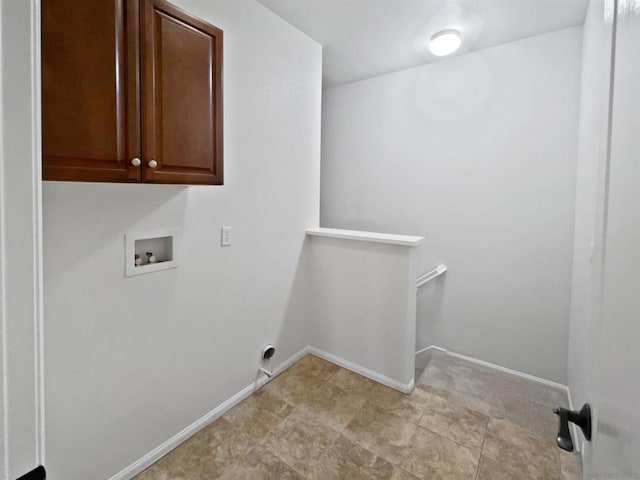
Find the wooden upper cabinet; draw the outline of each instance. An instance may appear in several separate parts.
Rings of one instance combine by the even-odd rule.
[[[130,159],[140,156],[140,131],[138,40],[137,3],[123,0],[42,0],[42,126],[43,176],[45,180],[106,181],[113,182],[140,182],[141,169],[131,166]]]
[[[222,184],[222,31],[160,0],[42,0],[42,103],[43,179],[50,180],[192,184]]]
[[[222,85],[221,81],[222,31],[191,16],[162,0],[143,0],[142,45],[143,113],[144,120],[143,143],[146,163],[143,173],[144,181],[158,183],[221,184],[223,180],[222,161]],[[151,161],[157,162],[155,168],[148,168]]]

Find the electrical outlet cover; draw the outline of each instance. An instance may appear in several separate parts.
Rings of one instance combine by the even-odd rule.
[[[230,246],[232,243],[232,227],[222,227],[221,232],[221,245],[224,246]]]

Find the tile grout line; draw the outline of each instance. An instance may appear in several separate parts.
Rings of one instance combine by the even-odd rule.
[[[280,397],[280,400],[284,402],[288,405],[292,406],[292,410],[286,418],[281,421],[278,425],[269,431],[267,435],[263,438],[259,444],[264,447],[266,451],[267,451],[277,459],[289,468],[300,475],[301,477],[306,478],[308,477],[302,475],[299,471],[283,459],[278,456],[276,452],[272,451],[266,444],[268,438],[273,431],[280,427],[284,426],[289,420],[291,416],[297,407],[290,404]]]
[[[285,465],[297,473],[304,479],[308,479],[310,475],[305,475],[300,472],[293,466],[279,456],[265,445],[268,436],[277,428],[286,424],[296,409],[301,412],[310,416],[315,420],[319,422],[319,419],[309,411],[302,406],[298,405],[293,405],[287,401],[287,400],[276,395],[271,394],[293,408],[287,417],[275,427],[269,431],[269,432],[261,442],[265,449]],[[328,447],[322,453],[320,457],[324,455],[327,450],[333,446],[339,437],[343,435],[343,432],[336,429],[329,425],[326,426],[337,434]],[[329,383],[329,380],[335,376],[343,367],[339,367],[336,371],[329,375],[326,379],[322,379],[321,385]],[[321,360],[327,361],[310,353],[306,355],[311,355]],[[319,457],[318,462],[321,461]]]
[[[444,435],[434,431],[426,427],[417,424],[418,429],[422,429],[427,431],[443,439],[453,443],[468,450],[472,451],[477,447],[470,447],[456,440],[454,440]],[[483,446],[484,444],[484,436],[483,438]],[[481,451],[481,449],[483,447],[479,447]],[[486,432],[485,430],[485,434],[486,436]]]
[[[509,394],[510,397],[521,401],[532,403],[539,407],[551,410],[555,407],[553,405],[529,398],[523,395],[517,394]],[[466,392],[461,390],[454,391],[458,394],[475,398],[481,399],[474,394],[470,392]],[[428,391],[423,384],[416,384],[415,388],[419,388],[424,391]],[[500,409],[505,411],[508,409]],[[437,388],[436,386],[431,388]]]
[[[287,461],[283,459],[265,445],[265,449],[280,461],[292,470],[298,474],[304,479],[308,479],[310,475],[306,475],[299,471],[292,465],[290,465]],[[280,426],[284,425],[289,419],[295,410],[297,409],[301,412],[310,416],[312,416],[315,421],[319,421],[316,416],[312,414],[301,406],[291,406],[294,408],[292,410],[285,420],[278,425]],[[317,463],[327,450],[333,446],[341,433],[332,427],[328,425],[326,426],[333,431],[338,434],[332,441],[330,445],[322,453],[320,457],[316,463]]]
[[[281,418],[275,414],[265,410],[264,413],[271,415],[278,420],[267,432],[263,437],[255,442],[254,446],[262,446],[266,452],[299,475],[301,479],[309,479],[313,477],[316,468],[323,466],[323,461],[341,437],[345,438],[350,444],[370,454],[375,458],[379,458],[387,462],[393,467],[392,472],[396,469],[414,474],[402,467],[405,455],[401,455],[401,460],[397,463],[388,459],[385,455],[381,455],[373,451],[350,436],[347,429],[349,425],[359,413],[369,405],[375,408],[387,411],[390,416],[397,421],[413,424],[414,432],[412,439],[413,441],[417,432],[423,431],[428,432],[433,435],[459,447],[464,448],[470,452],[476,451],[479,447],[471,447],[451,438],[444,434],[436,432],[430,428],[420,425],[428,410],[437,412],[438,408],[433,409],[428,402],[423,404],[407,401],[417,407],[419,415],[413,420],[396,412],[398,406],[387,408],[383,406],[379,406],[377,402],[370,400],[377,397],[365,387],[367,393],[363,394],[365,398],[364,402],[358,407],[356,407],[355,412],[344,426],[340,429],[326,423],[326,427],[334,432],[333,437],[319,453],[318,458],[313,462],[308,462],[309,472],[305,474],[280,457],[276,452],[266,446],[274,433],[279,429],[293,421],[292,417],[296,412],[307,415],[316,423],[324,424],[323,419],[326,412],[322,402],[319,409],[314,407],[307,408],[304,402],[295,405],[291,403],[285,398],[277,394],[278,388],[275,392],[269,391],[265,391],[271,396],[279,400],[285,405],[291,408],[288,414],[283,418]],[[341,378],[337,378],[336,382],[331,381],[343,370],[358,376],[363,376],[338,365],[336,370],[328,373],[327,377],[322,378],[320,383],[314,384],[313,388],[321,388],[330,385],[340,392],[348,393],[351,388],[348,387],[359,388],[359,384],[352,385],[346,377],[346,382]],[[462,405],[466,409],[481,414],[485,417],[484,428],[479,448],[479,454],[474,479],[478,480],[481,469],[481,464],[488,435],[488,426],[494,417],[491,415],[486,415],[479,411]],[[237,405],[241,405],[246,402],[256,393],[264,388],[264,387],[257,389],[248,397]],[[324,362],[333,363],[311,353],[310,355]],[[234,424],[237,422],[230,422],[227,418],[228,412],[220,417],[230,423]],[[340,423],[346,418],[341,414],[336,417]],[[558,459],[561,468],[561,459],[558,453]],[[421,388],[424,391],[429,392],[429,389]],[[404,397],[408,399],[409,395],[405,393]],[[534,404],[542,405],[537,402],[530,401]],[[523,428],[518,425],[514,424],[517,428]],[[405,449],[411,447],[410,443]],[[469,396],[465,392],[464,396]],[[510,423],[509,419],[504,419]],[[248,431],[244,432],[251,435]],[[283,373],[287,370],[285,370],[279,373]],[[333,412],[333,406],[330,411]],[[336,394],[335,390],[332,394]],[[312,377],[316,375],[310,375]]]
[[[480,455],[478,459],[478,465],[476,471],[475,480],[478,480],[484,448],[485,443],[488,431],[488,426],[490,419],[491,418],[487,417],[487,424],[486,424],[483,438],[482,445],[480,451]]]
[[[516,384],[520,382],[538,387],[545,387],[551,391],[561,392],[565,395],[565,399],[568,404],[568,396],[566,386],[557,385],[565,388],[560,388],[529,378],[518,375],[518,371],[505,371],[501,369],[504,367],[496,368],[490,364],[478,363],[469,359],[470,357],[461,356],[457,354],[449,353],[445,355],[460,361],[466,368],[479,370],[492,376],[498,374],[510,379],[515,380]],[[511,396],[517,399],[533,403],[546,409],[551,409],[558,405],[548,403],[538,399],[532,399],[526,395],[518,394],[512,394]],[[459,391],[459,393],[467,395],[468,392]],[[429,363],[422,372],[427,370]],[[421,387],[416,381],[416,387]]]

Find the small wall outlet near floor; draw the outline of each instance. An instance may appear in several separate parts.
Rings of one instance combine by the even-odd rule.
[[[221,245],[224,246],[230,246],[232,243],[232,227],[222,227],[221,230]]]

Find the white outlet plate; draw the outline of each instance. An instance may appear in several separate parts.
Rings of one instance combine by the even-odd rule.
[[[222,227],[221,232],[221,245],[224,246],[230,246],[232,243],[232,227]]]

